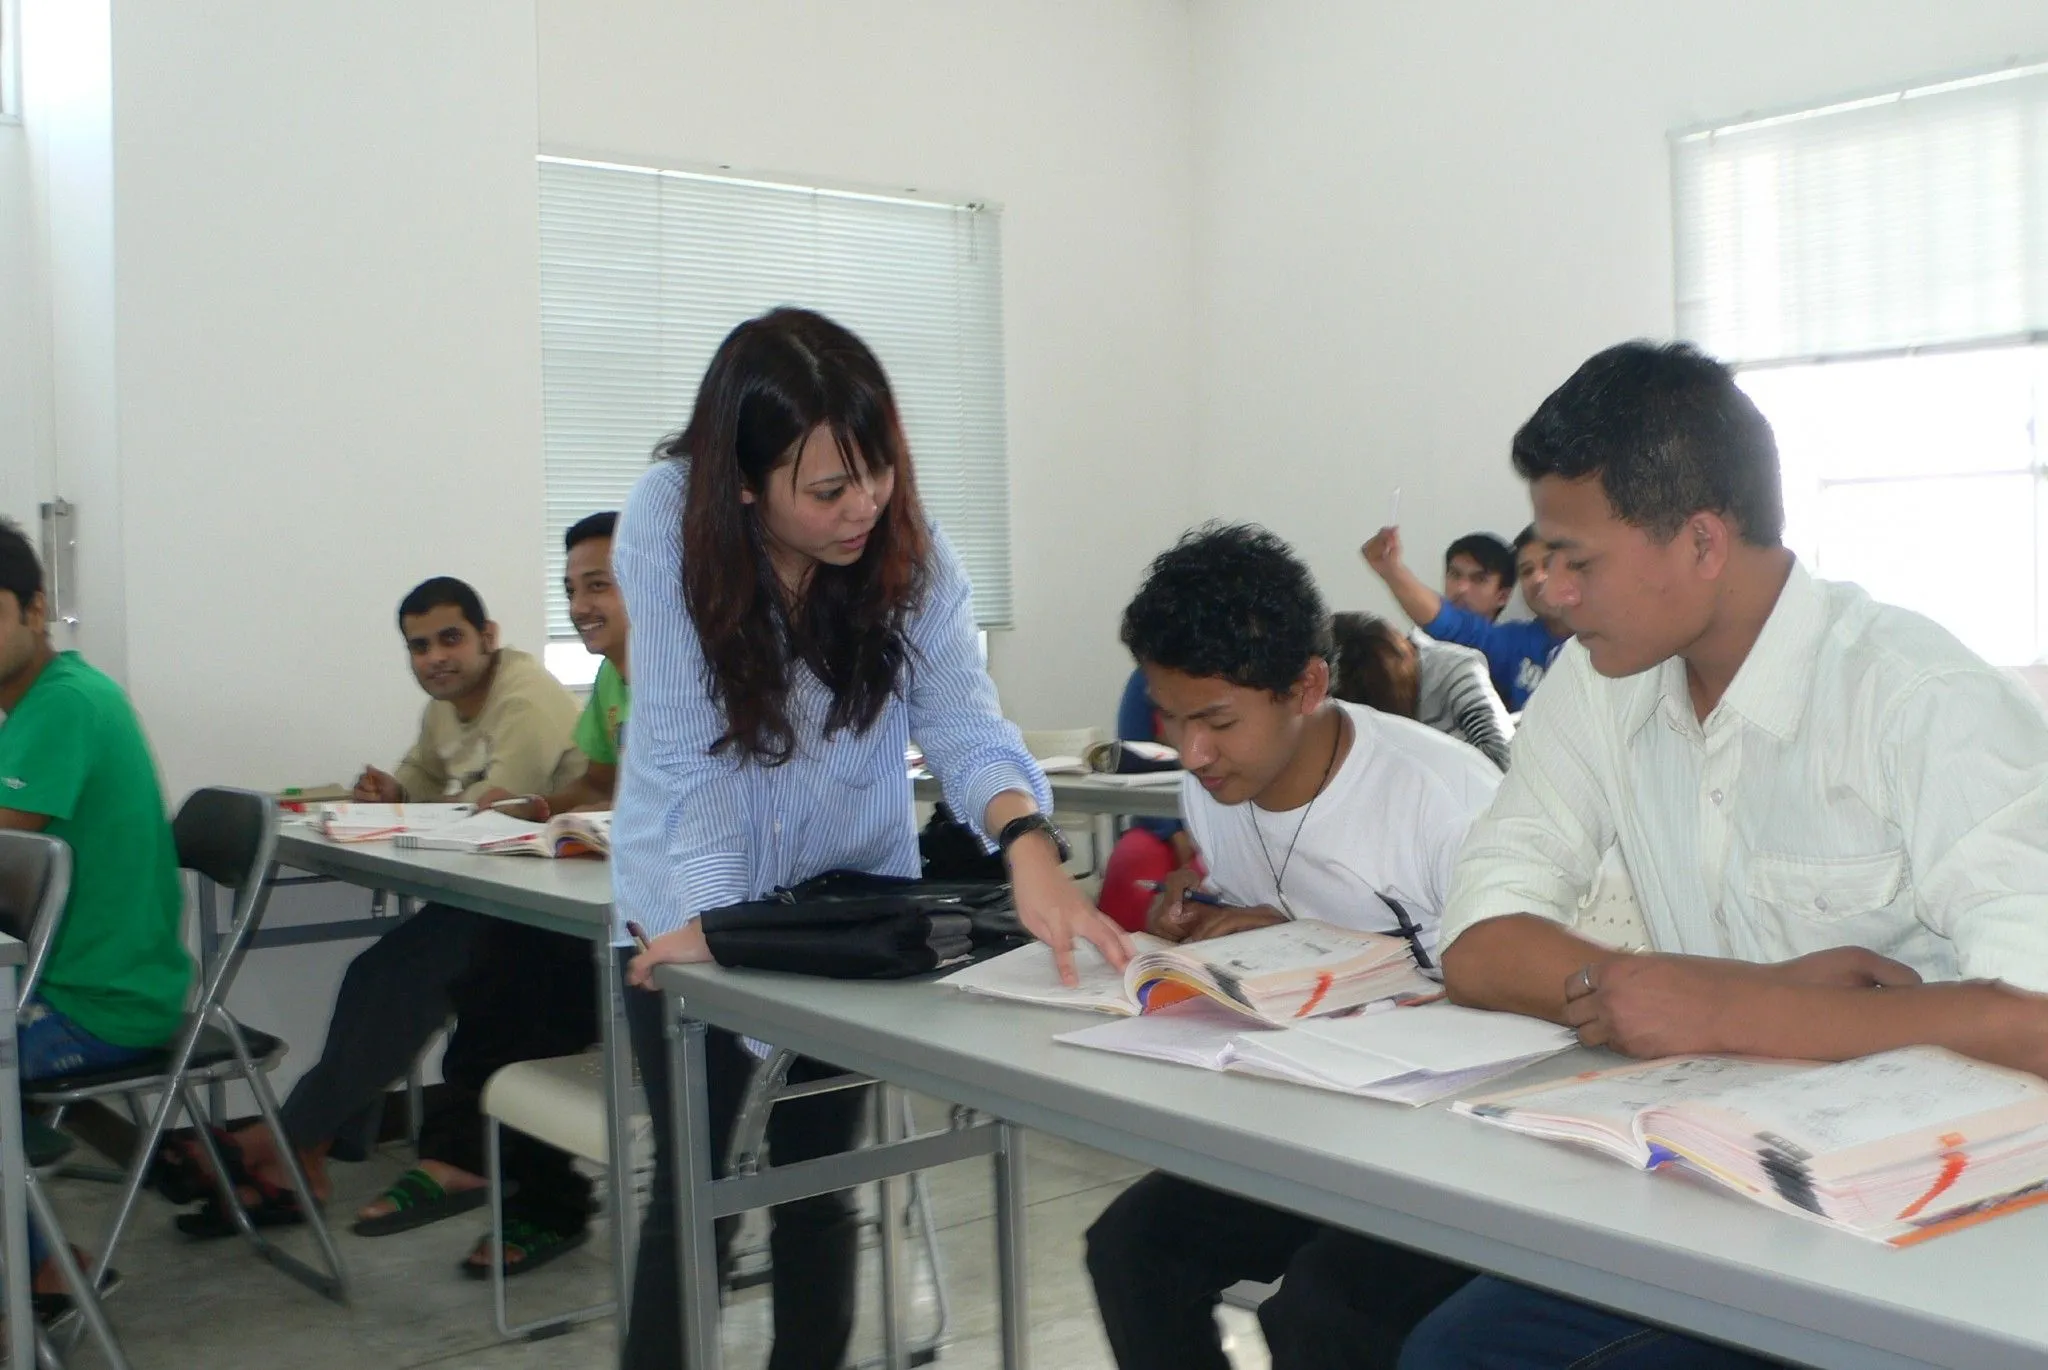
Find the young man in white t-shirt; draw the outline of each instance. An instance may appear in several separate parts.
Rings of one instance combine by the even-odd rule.
[[[1466,828],[1496,792],[1499,773],[1478,751],[1416,722],[1330,699],[1327,614],[1308,570],[1277,537],[1253,526],[1197,529],[1157,559],[1124,616],[1122,636],[1143,670],[1164,731],[1186,765],[1181,807],[1207,878],[1185,870],[1170,877],[1147,919],[1151,931],[1180,941],[1201,939],[1299,917],[1406,936],[1423,966],[1435,965],[1438,919]],[[1470,1277],[1464,1268],[1160,1173],[1142,1179],[1110,1205],[1088,1233],[1087,1265],[1119,1367],[1226,1367],[1213,1313],[1223,1290],[1243,1279],[1286,1281],[1259,1311],[1275,1369],[1391,1367],[1408,1330]],[[1184,898],[1197,881],[1224,906]]]

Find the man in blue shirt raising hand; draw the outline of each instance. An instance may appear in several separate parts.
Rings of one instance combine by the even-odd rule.
[[[1361,548],[1366,563],[1386,584],[1405,613],[1430,637],[1475,648],[1486,656],[1493,683],[1510,710],[1519,713],[1569,634],[1553,620],[1540,592],[1540,576],[1520,575],[1530,609],[1539,615],[1535,620],[1496,622],[1452,603],[1414,574],[1404,563],[1398,527],[1383,527]],[[1543,548],[1526,534],[1516,544],[1518,573],[1534,555],[1536,567],[1541,568]]]

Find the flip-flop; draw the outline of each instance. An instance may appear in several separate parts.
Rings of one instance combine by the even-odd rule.
[[[186,1128],[167,1135],[151,1172],[150,1184],[173,1205],[184,1206],[215,1194],[215,1185],[192,1129]],[[231,1181],[240,1184],[247,1183],[247,1172],[239,1144],[230,1133],[214,1127],[211,1132]]]
[[[252,1176],[244,1179],[239,1186],[256,1189],[259,1197],[255,1203],[243,1205],[253,1227],[262,1229],[303,1224],[306,1220],[295,1193]],[[195,1240],[216,1240],[240,1235],[240,1227],[223,1209],[217,1194],[196,1211],[178,1215],[174,1221],[177,1230]]]
[[[357,1236],[374,1237],[404,1233],[478,1208],[488,1203],[490,1190],[486,1187],[450,1192],[424,1169],[414,1168],[405,1172],[379,1197],[395,1206],[393,1212],[355,1221],[351,1229]]]
[[[506,1221],[503,1241],[507,1253],[519,1252],[520,1258],[505,1263],[505,1276],[510,1278],[538,1269],[584,1245],[590,1237],[589,1227],[584,1226],[571,1233],[563,1233],[522,1218],[510,1217]],[[491,1269],[488,1253],[490,1239],[487,1233],[458,1268],[470,1279],[483,1280],[490,1278]]]

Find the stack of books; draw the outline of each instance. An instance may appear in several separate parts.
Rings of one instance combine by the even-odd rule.
[[[1897,1247],[2048,1201],[2048,1081],[1930,1047],[1911,1047],[1835,1064],[1678,1056],[1453,1104],[1454,1111],[1515,1131],[1593,1146],[1637,1167],[1683,1166],[1760,1203]]]
[[[466,803],[401,803],[397,804],[340,802],[320,805],[314,820],[315,829],[330,840],[347,843],[393,840],[404,835],[421,833],[444,827],[467,818],[475,812],[474,806]]]

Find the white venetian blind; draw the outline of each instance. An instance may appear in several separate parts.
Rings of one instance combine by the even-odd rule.
[[[1740,364],[1867,355],[1934,346],[2024,340],[2048,334],[2048,66],[2032,66],[1673,137],[1678,332],[1718,357]]]
[[[544,157],[540,159],[541,298],[546,490],[546,589],[550,640],[574,638],[561,593],[563,531],[586,513],[620,507],[660,439],[687,423],[696,388],[719,342],[735,325],[778,305],[797,305],[824,313],[858,333],[883,362],[898,400],[927,511],[959,551],[971,579],[976,620],[986,628],[1010,623],[1011,597],[998,214],[990,206],[949,204]]]

